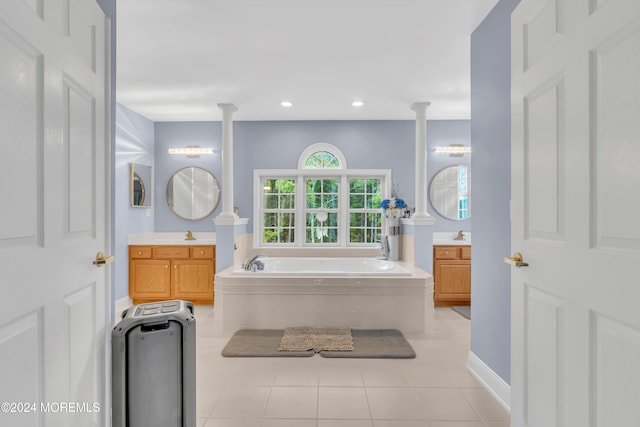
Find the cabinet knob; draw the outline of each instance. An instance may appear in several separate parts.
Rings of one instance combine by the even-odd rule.
[[[444,251],[444,255],[448,255],[449,253],[449,251]]]
[[[165,265],[166,270],[168,267],[169,269],[168,265]]]
[[[204,251],[201,251],[201,255],[204,255]]]
[[[177,265],[174,265],[174,269],[177,269]]]
[[[142,255],[142,251],[138,251],[138,255]]]

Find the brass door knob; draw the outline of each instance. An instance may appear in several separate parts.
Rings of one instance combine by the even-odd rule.
[[[512,265],[518,268],[523,267],[527,267],[529,264],[523,261],[523,258],[521,253],[519,252],[515,252],[512,257],[505,257],[504,260],[505,263]]]
[[[98,267],[101,267],[107,264],[114,262],[115,258],[114,256],[107,256],[101,251],[99,252],[98,252],[94,261],[92,263]]]

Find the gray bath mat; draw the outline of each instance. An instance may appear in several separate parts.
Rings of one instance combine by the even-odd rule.
[[[319,355],[329,358],[376,358],[403,359],[416,358],[416,353],[400,331],[391,329],[352,329],[354,351],[321,351]],[[299,352],[289,351],[278,351],[284,332],[283,330],[265,329],[242,329],[235,333],[222,351],[222,355],[226,357],[309,357],[316,353],[312,350]]]
[[[279,329],[242,329],[235,332],[220,354],[226,357],[309,357],[314,355],[315,351],[311,350],[305,351],[277,351],[285,331]]]
[[[472,318],[471,317],[471,307],[469,306],[456,306],[452,307],[452,311],[453,310],[464,317],[468,319]]]
[[[326,358],[372,358],[395,359],[408,359],[415,358],[416,354],[414,350],[399,330],[391,329],[352,329],[354,350],[349,352],[327,351],[321,351],[320,355]]]

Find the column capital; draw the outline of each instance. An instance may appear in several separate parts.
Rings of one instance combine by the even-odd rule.
[[[410,109],[416,112],[416,114],[424,114],[426,113],[426,109],[430,106],[431,102],[418,102],[411,105]]]
[[[234,104],[228,103],[218,103],[217,106],[224,112],[230,112],[232,113],[237,111],[238,109]]]

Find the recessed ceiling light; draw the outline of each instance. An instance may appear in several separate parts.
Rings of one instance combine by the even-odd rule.
[[[289,101],[282,101],[281,104],[281,106],[285,107],[289,108],[287,107],[292,107],[293,105],[293,103]]]
[[[363,101],[353,101],[352,104],[352,106],[356,107],[360,107],[364,105]]]

